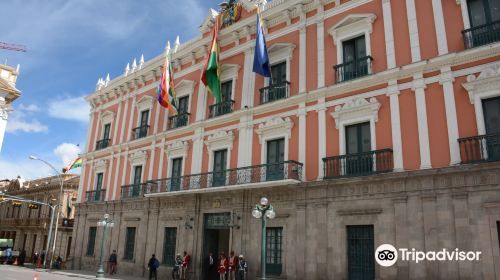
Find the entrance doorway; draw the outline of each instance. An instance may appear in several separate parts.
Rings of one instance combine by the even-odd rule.
[[[211,254],[212,252],[214,260],[217,260],[220,253],[223,252],[227,255],[229,254],[230,246],[230,237],[231,233],[230,228],[231,217],[231,213],[227,212],[228,213],[208,213],[204,215],[204,227],[203,244],[203,248],[202,265],[210,252]],[[203,265],[203,271],[205,276],[205,265]]]

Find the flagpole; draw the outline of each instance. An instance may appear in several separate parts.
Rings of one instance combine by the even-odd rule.
[[[261,30],[262,36],[265,37],[261,13],[263,10],[264,5],[264,1],[260,0],[257,4],[257,12],[259,23],[259,27]],[[270,73],[269,81],[269,85],[267,86],[271,86],[273,83],[272,74],[271,68],[269,65],[269,75]]]

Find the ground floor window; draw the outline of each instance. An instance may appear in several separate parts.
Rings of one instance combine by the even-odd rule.
[[[282,247],[283,227],[268,227],[266,230],[266,275],[280,275],[282,272]]]
[[[95,247],[95,243],[97,227],[90,227],[89,230],[88,238],[87,249],[86,255],[89,256],[93,256],[94,254]]]
[[[126,260],[133,260],[134,256],[135,240],[136,228],[134,227],[127,227],[126,230],[126,238],[125,242],[124,259]]]
[[[176,236],[177,236],[177,228],[173,227],[167,227],[165,229],[163,257],[163,263],[170,266],[173,266],[175,262]]]
[[[374,233],[374,229],[373,225],[357,225],[355,226],[347,226],[347,246],[348,268],[348,279],[364,280],[375,279]]]

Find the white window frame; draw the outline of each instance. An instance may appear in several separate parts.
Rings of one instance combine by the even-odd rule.
[[[152,110],[154,99],[154,98],[148,95],[144,95],[136,104],[136,109],[138,113],[137,118],[136,127],[139,127],[141,122],[141,115],[143,111],[149,110],[148,123],[149,126],[151,123],[152,114]]]
[[[103,160],[99,160],[94,163],[94,178],[95,178],[93,186],[92,185],[93,190],[96,190],[97,184],[97,174],[102,173],[103,175],[103,186],[105,182],[104,179],[106,175],[106,172],[108,167],[109,161],[105,159],[101,159]]]
[[[269,47],[268,52],[270,68],[273,66],[282,62],[286,62],[286,80],[290,82],[291,71],[290,69],[293,56],[293,52],[296,46],[291,43],[276,43]],[[270,86],[270,78],[265,77],[265,87]]]
[[[339,155],[346,155],[346,140],[345,127],[351,125],[367,122],[371,122],[370,123],[371,150],[375,151],[377,146],[376,143],[376,128],[375,124],[378,120],[378,112],[381,106],[381,105],[376,98],[372,97],[369,101],[363,98],[356,98],[347,102],[343,105],[339,105],[335,107],[335,111],[330,114],[335,121],[336,127],[339,131]]]
[[[189,147],[189,143],[190,142],[186,141],[179,140],[174,142],[166,144],[165,152],[169,160],[168,162],[167,171],[167,178],[171,178],[171,170],[173,159],[182,158],[183,158],[181,172],[181,176],[184,176],[185,172],[185,165],[188,151]]]
[[[141,167],[142,165],[141,176],[141,181],[143,181],[145,177],[144,176],[146,164],[147,161],[149,156],[149,152],[145,150],[141,150],[133,153],[129,158],[131,169],[129,181],[131,185],[133,183],[135,172],[135,167],[140,165]]]
[[[275,117],[265,122],[260,124],[256,131],[259,137],[259,141],[261,146],[261,164],[266,164],[267,156],[267,142],[273,140],[284,138],[285,143],[284,144],[284,161],[288,161],[289,147],[289,140],[291,137],[291,131],[294,124],[292,120],[288,117],[284,118],[279,117]]]
[[[366,56],[371,56],[371,36],[373,29],[373,23],[377,18],[375,14],[366,13],[368,14],[353,14],[347,16],[329,29],[328,33],[332,36],[334,45],[336,45],[337,53],[337,64],[341,64],[344,63],[343,56],[343,43],[349,40],[363,35],[365,36],[366,52]]]
[[[230,165],[231,153],[233,147],[234,135],[233,131],[226,131],[222,130],[208,136],[205,144],[207,148],[209,156],[209,168],[210,172],[213,172],[214,165],[213,161],[215,152],[226,149],[227,150],[227,154],[226,169],[230,169]]]
[[[463,17],[464,30],[469,29],[470,29],[470,17],[467,2],[467,0],[456,0],[458,5],[462,6],[461,7],[462,19]]]
[[[113,122],[115,118],[115,113],[111,111],[105,111],[101,116],[100,120],[101,126],[101,132],[100,139],[97,140],[103,140],[104,134],[104,127],[108,124],[110,124],[110,139],[111,137],[111,132],[113,128]]]
[[[183,80],[175,86],[176,101],[178,105],[179,103],[179,99],[183,97],[188,96],[188,113],[191,113],[191,109],[192,97],[193,95],[196,82],[191,80]]]
[[[221,78],[221,84],[232,80],[231,99],[231,100],[235,100],[236,85],[238,77],[238,74],[241,68],[241,66],[237,64],[223,64],[221,67],[221,75],[220,80]]]

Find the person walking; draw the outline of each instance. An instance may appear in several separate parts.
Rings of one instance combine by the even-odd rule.
[[[157,280],[157,269],[158,269],[160,264],[158,260],[157,258],[156,260],[155,254],[152,254],[152,256],[148,263],[148,268],[150,272],[149,275],[149,280],[150,280],[154,277],[155,280]]]
[[[117,257],[116,250],[113,250],[112,254],[109,256],[108,267],[108,273],[111,275],[116,274],[117,266]]]
[[[236,272],[238,264],[238,258],[239,257],[235,256],[234,251],[232,251],[230,252],[229,265],[229,280],[236,280]]]
[[[186,280],[187,276],[187,271],[189,266],[190,260],[190,255],[185,251],[182,253],[184,254],[182,263],[181,274],[180,279],[182,280]]]
[[[246,260],[245,260],[243,255],[239,255],[238,268],[238,280],[246,280],[246,275],[248,271],[248,268]]]

